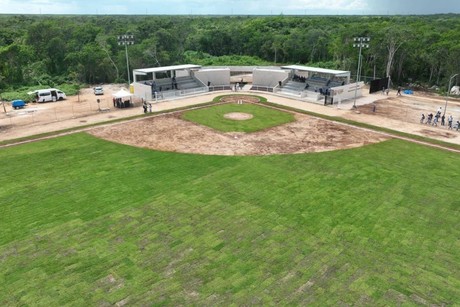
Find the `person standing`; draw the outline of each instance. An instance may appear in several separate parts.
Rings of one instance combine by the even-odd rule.
[[[428,114],[426,123],[425,124],[431,125],[431,122],[433,118],[433,114],[431,113],[429,114]]]
[[[439,117],[439,116],[436,115],[434,118],[433,123],[432,125],[435,126],[437,126],[438,121]]]
[[[441,118],[441,126],[445,126],[445,115],[443,114]]]
[[[401,87],[398,87],[397,94],[397,96],[401,96]]]
[[[422,124],[424,123],[425,117],[424,113],[422,113],[420,121],[421,125]]]
[[[437,124],[441,115],[440,111],[438,111],[434,117],[433,126],[437,126]]]
[[[453,118],[452,115],[449,115],[448,120],[448,129],[452,129]]]

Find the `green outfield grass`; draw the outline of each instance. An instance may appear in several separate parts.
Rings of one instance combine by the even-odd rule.
[[[216,105],[205,108],[187,111],[182,115],[183,119],[207,126],[220,131],[227,132],[253,132],[273,127],[279,125],[291,122],[295,120],[293,114],[258,105],[245,103],[243,104],[230,103],[228,104]],[[239,121],[224,118],[224,114],[235,112],[249,113],[254,116],[252,119]]]
[[[350,150],[310,154],[249,157],[205,156],[152,151],[111,143],[81,133],[0,150],[0,305],[80,306],[113,304],[120,302],[130,305],[273,305],[393,305],[440,304],[453,305],[460,301],[460,192],[460,155],[398,140],[394,140]]]

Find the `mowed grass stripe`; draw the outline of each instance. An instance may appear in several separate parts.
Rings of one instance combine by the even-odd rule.
[[[460,166],[459,155],[396,140],[350,150],[289,156],[239,157],[202,156],[149,151],[106,142],[81,134],[0,150],[2,176],[0,180],[0,222],[2,226],[0,252],[0,301],[1,305],[44,304],[52,306],[67,304],[113,304],[126,300],[131,304],[269,304],[358,304],[381,305],[424,302],[435,304],[453,304],[460,299],[459,264],[459,211],[457,185],[460,175],[454,171]]]
[[[183,119],[207,126],[220,131],[227,132],[253,132],[269,128],[294,121],[295,119],[293,114],[259,105],[248,103],[241,104],[229,103],[184,112],[182,116]],[[253,115],[253,118],[246,120],[236,120],[224,118],[225,114],[234,112],[247,113]]]

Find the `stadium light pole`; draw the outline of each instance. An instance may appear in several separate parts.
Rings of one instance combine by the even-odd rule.
[[[129,60],[128,55],[128,51],[127,46],[129,45],[133,45],[134,43],[134,36],[129,34],[124,34],[126,35],[119,35],[118,38],[118,45],[124,45],[125,47],[125,51],[127,67],[128,79],[128,89],[129,87],[131,82],[130,77]]]
[[[444,115],[445,116],[447,108],[448,99],[451,87],[451,85],[452,79],[459,75],[459,73],[452,75],[449,80],[449,84],[447,90],[445,102]]]
[[[354,99],[353,108],[356,108],[357,91],[358,87],[358,83],[360,80],[361,71],[362,65],[362,48],[369,48],[369,44],[370,38],[368,37],[355,37],[353,47],[359,49],[358,65],[357,70],[356,84],[355,91],[355,95]]]

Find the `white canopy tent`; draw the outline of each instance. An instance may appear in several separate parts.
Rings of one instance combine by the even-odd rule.
[[[130,93],[125,89],[123,88],[121,89],[117,92],[113,94],[113,97],[116,98],[120,98],[124,99],[123,98],[131,97],[134,95]]]
[[[132,98],[134,95],[128,92],[126,89],[122,88],[117,92],[112,94],[114,107],[123,108],[125,108],[133,106],[133,103]]]

